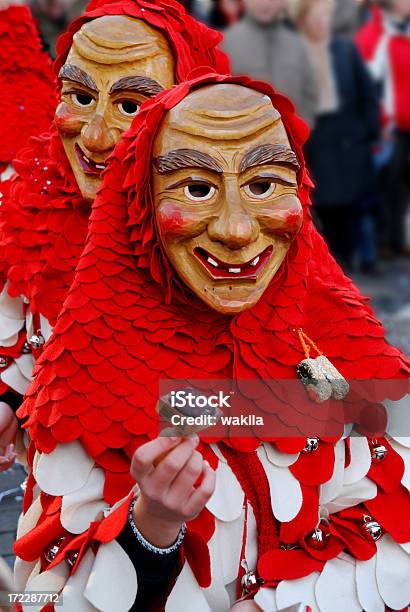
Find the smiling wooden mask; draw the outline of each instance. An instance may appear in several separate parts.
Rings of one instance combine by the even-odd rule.
[[[101,172],[105,169],[107,159],[124,131],[129,128],[143,101],[174,84],[174,57],[163,34],[143,21],[125,16],[103,16],[87,23],[75,34],[72,47],[59,75],[62,82],[61,102],[56,111],[55,121],[66,153],[83,197],[90,200],[94,199],[97,190],[101,183]]]
[[[223,313],[230,314],[248,309],[258,301],[281,266],[293,240],[301,228],[303,217],[302,206],[297,196],[297,175],[299,163],[290,143],[279,113],[267,96],[245,87],[233,84],[217,84],[194,91],[168,113],[160,128],[153,147],[153,187],[157,228],[165,251],[176,272],[189,288],[213,309]]]

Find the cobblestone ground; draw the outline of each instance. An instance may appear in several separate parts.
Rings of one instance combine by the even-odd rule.
[[[410,258],[382,264],[380,276],[374,277],[355,275],[354,279],[364,294],[372,298],[372,305],[385,325],[391,342],[410,355]],[[22,492],[20,485],[26,477],[21,466],[16,466],[4,473],[0,474],[0,553],[12,567],[13,560],[12,545],[15,538],[15,532],[17,520],[21,508]]]

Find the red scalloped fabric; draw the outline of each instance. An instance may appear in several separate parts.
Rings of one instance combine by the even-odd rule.
[[[0,222],[0,242],[3,246],[0,255],[0,284],[2,288],[7,279],[10,285],[9,292],[12,296],[25,295],[30,301],[30,309],[45,316],[53,326],[73,279],[74,272],[85,242],[90,205],[82,197],[54,126],[49,132],[40,138],[33,138],[28,147],[20,151],[15,163],[17,176],[1,185],[4,197]],[[64,62],[76,31],[87,21],[101,16],[122,14],[141,19],[162,31],[169,41],[176,58],[176,81],[182,81],[196,66],[210,66],[214,71],[229,72],[229,65],[226,55],[216,47],[222,38],[221,34],[208,28],[187,15],[181,4],[173,0],[157,0],[153,3],[136,0],[120,1],[122,2],[95,2],[89,5],[83,16],[73,21],[67,32],[61,35],[57,47],[58,55],[54,67],[57,73]],[[51,64],[47,62],[50,69],[49,82],[55,88]],[[45,126],[49,127],[55,107],[55,102]],[[14,23],[20,41],[24,32]],[[28,21],[26,27],[31,31],[34,27],[32,21]],[[17,12],[10,9],[6,13],[12,16]],[[28,53],[23,53],[24,61],[28,61]],[[42,99],[42,108],[49,108]],[[21,7],[27,14],[31,16],[28,9]],[[41,121],[36,125],[41,129]]]
[[[292,104],[265,83],[197,71],[190,80],[146,103],[115,151],[91,213],[88,237],[71,288],[48,345],[36,365],[36,377],[19,412],[29,428],[34,447],[42,453],[51,453],[58,444],[79,440],[106,476],[104,496],[110,505],[126,495],[133,484],[129,475],[130,458],[137,447],[157,435],[156,405],[159,379],[268,379],[296,379],[296,365],[305,357],[293,329],[302,327],[346,378],[375,379],[392,378],[403,379],[403,395],[408,391],[409,360],[385,341],[383,327],[353,283],[345,277],[312,223],[309,208],[310,181],[301,152],[309,130],[296,115]],[[280,269],[260,301],[248,311],[229,317],[210,310],[178,280],[162,249],[155,224],[150,183],[151,149],[157,130],[167,111],[184,99],[192,89],[212,83],[237,83],[267,94],[281,114],[292,145],[300,161],[299,195],[305,211],[304,225]],[[276,584],[279,580],[306,575],[323,567],[325,561],[345,549],[358,558],[367,559],[377,551],[358,531],[364,507],[342,514],[332,528],[333,542],[322,554],[310,549],[304,538],[317,522],[319,485],[331,478],[335,459],[334,440],[322,440],[317,456],[302,454],[290,470],[301,485],[304,503],[295,520],[277,527],[284,542],[299,540],[302,551],[267,550],[259,560],[259,571],[268,583]],[[395,458],[369,477],[385,488],[389,478],[380,471],[387,470],[394,478],[394,491],[383,490],[371,503],[373,513],[388,528],[393,514],[382,510],[400,500],[404,508],[410,507],[410,494],[403,491],[399,461]],[[239,456],[234,461],[238,472],[260,443],[258,439],[220,440]],[[206,510],[194,521],[198,553],[213,532]],[[282,452],[300,452],[307,440],[300,437],[273,441]],[[392,534],[398,542],[410,539],[406,523],[397,519]],[[216,458],[205,443],[201,450],[214,467]],[[207,586],[208,573],[196,575],[202,586]],[[88,532],[79,536],[83,540],[93,536]],[[259,491],[252,492],[257,507]],[[19,546],[19,554],[24,557],[24,547]],[[118,522],[117,534],[123,526]]]
[[[42,314],[54,324],[73,279],[75,267],[82,252],[87,232],[90,204],[82,198],[57,132],[54,128],[51,133],[38,138],[33,137],[28,147],[21,151],[15,161],[16,176],[2,184],[4,199],[0,221],[0,239],[2,246],[0,257],[0,279],[9,281],[9,293],[13,296],[25,295],[29,300],[31,310]]]
[[[29,8],[25,6],[12,6],[0,12],[0,113],[1,121],[0,164],[5,165],[9,164],[20,150],[28,141],[29,137],[47,130],[52,120],[57,102],[55,78],[51,61],[47,53],[43,51],[40,38]]]

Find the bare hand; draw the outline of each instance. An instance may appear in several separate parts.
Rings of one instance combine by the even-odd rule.
[[[4,402],[0,402],[0,472],[7,470],[13,465],[16,455],[14,451],[14,446],[13,444],[18,427],[18,422],[13,411],[8,404]]]
[[[215,473],[199,452],[195,450],[199,439],[195,436],[187,439],[160,437],[140,447],[134,454],[131,466],[131,474],[140,486],[141,494],[134,508],[134,522],[145,538],[155,546],[164,547],[170,546],[177,539],[182,523],[196,518],[212,495],[215,487]],[[154,465],[155,458],[167,453],[160,463]],[[193,486],[202,475],[202,483],[197,487]]]

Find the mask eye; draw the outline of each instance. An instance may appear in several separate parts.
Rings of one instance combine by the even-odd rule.
[[[95,101],[93,97],[91,95],[84,93],[76,93],[72,94],[72,99],[74,103],[78,106],[83,107],[88,107],[93,105]]]
[[[214,195],[216,191],[215,187],[204,183],[192,183],[194,184],[188,185],[184,188],[184,193],[190,200],[197,201],[206,201],[211,199]]]
[[[124,115],[128,117],[132,117],[136,115],[137,114],[139,109],[139,105],[136,102],[132,101],[123,101],[118,104],[119,111]]]
[[[260,180],[254,181],[244,186],[244,190],[247,195],[252,198],[261,199],[265,199],[271,196],[274,192],[276,188],[276,184],[270,180],[264,180]]]

